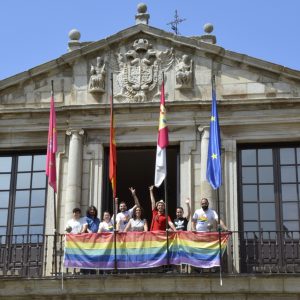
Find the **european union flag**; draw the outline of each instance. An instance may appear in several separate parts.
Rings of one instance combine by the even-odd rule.
[[[222,179],[221,156],[221,144],[219,124],[217,107],[215,87],[214,78],[213,76],[212,83],[212,107],[211,111],[210,130],[209,141],[208,152],[207,167],[207,171],[206,176],[208,181],[215,190],[222,184]]]

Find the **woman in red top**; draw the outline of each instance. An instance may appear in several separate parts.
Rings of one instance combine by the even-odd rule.
[[[165,208],[165,204],[163,200],[161,200],[156,203],[153,192],[154,185],[149,187],[150,192],[150,196],[152,209],[152,221],[150,230],[152,231],[159,230],[166,230],[166,221]],[[171,220],[169,216],[168,217],[168,223],[170,227],[173,231],[176,231],[175,227]]]

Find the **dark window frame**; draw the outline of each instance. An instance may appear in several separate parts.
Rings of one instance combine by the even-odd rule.
[[[34,174],[42,173],[44,176],[45,172],[45,168],[38,170],[34,170],[34,157],[40,155],[46,156],[46,150],[42,149],[31,151],[32,150],[17,151],[0,151],[0,157],[11,157],[12,159],[10,172],[4,172],[0,174],[6,173],[11,175],[9,190],[9,200],[7,208],[8,213],[7,218],[6,226],[1,226],[1,228],[6,228],[6,235],[10,236],[14,235],[14,228],[26,227],[26,233],[18,234],[22,236],[22,243],[28,242],[27,243],[31,242],[36,243],[39,239],[41,243],[43,238],[35,238],[31,241],[23,238],[26,235],[33,236],[44,235],[45,231],[46,208],[47,204],[47,194],[48,188],[46,175],[45,178],[45,183],[43,187],[32,187],[33,178]],[[28,215],[26,224],[15,225],[14,220],[14,216],[16,209],[28,209]],[[38,209],[39,208],[43,208],[43,223],[35,224],[30,224],[30,215],[34,209]],[[17,180],[18,174],[30,174],[30,184],[28,188],[21,188],[17,189]],[[32,157],[30,166],[30,170],[23,171],[18,169],[18,161],[20,156],[30,156]],[[16,199],[17,191],[28,191],[29,195],[28,204],[20,206],[16,206]],[[44,203],[39,205],[32,205],[32,195],[34,191],[44,191],[45,194]],[[38,227],[43,226],[42,232],[37,234],[33,233],[29,233],[31,228]],[[5,241],[10,243],[19,242],[15,239],[11,238],[10,241]]]

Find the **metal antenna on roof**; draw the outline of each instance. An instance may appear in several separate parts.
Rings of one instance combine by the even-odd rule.
[[[180,35],[178,28],[178,24],[179,24],[187,19],[184,18],[184,19],[179,18],[177,11],[176,9],[175,12],[174,21],[167,23],[167,25],[171,25],[171,29],[175,32],[176,35]]]

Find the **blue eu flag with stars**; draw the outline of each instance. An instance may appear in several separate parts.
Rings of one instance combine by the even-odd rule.
[[[214,77],[212,79],[212,104],[210,124],[210,128],[209,143],[208,150],[207,169],[206,176],[208,181],[215,190],[222,184],[222,179],[221,156],[221,144],[219,124],[217,107],[216,96]]]

